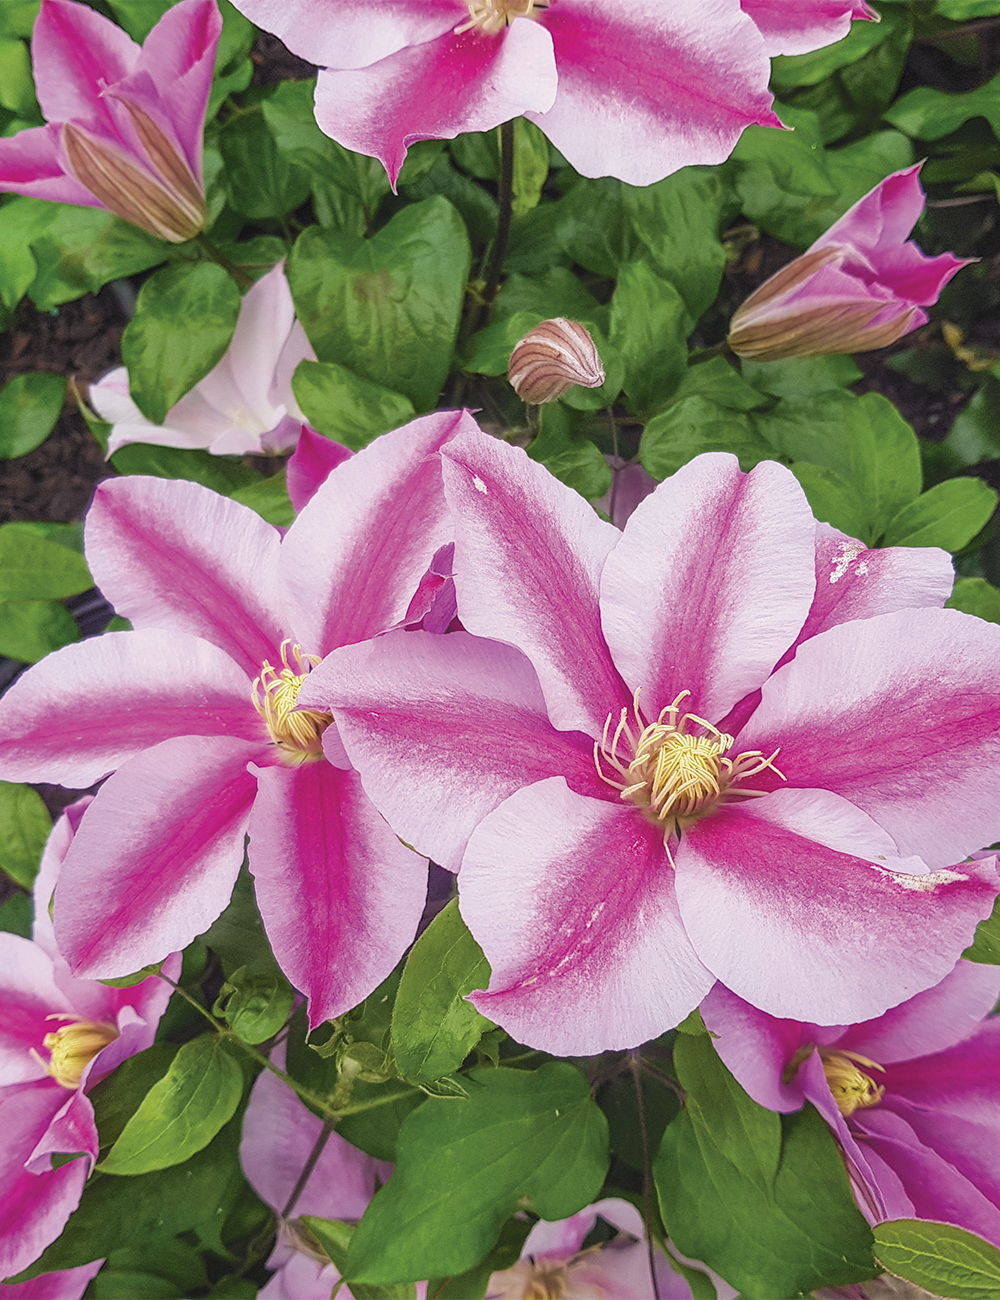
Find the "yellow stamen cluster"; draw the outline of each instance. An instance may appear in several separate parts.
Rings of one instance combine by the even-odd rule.
[[[885,1084],[876,1084],[870,1076],[858,1068],[858,1064],[884,1073],[884,1067],[872,1060],[852,1051],[819,1048],[825,1075],[839,1110],[843,1116],[848,1117],[858,1109],[870,1108],[879,1104],[885,1092]]]
[[[276,670],[268,660],[264,662],[261,674],[253,683],[252,702],[263,719],[274,744],[280,748],[284,762],[294,766],[323,758],[322,734],[332,721],[332,714],[296,707],[298,692],[312,666],[321,662],[316,656],[303,654],[298,645],[292,646],[293,667],[289,662],[288,647],[291,641],[285,640],[281,646],[282,670]]]
[[[50,1061],[46,1064],[37,1051],[32,1053],[44,1067],[47,1073],[61,1085],[72,1091],[77,1088],[85,1068],[101,1050],[119,1036],[116,1028],[110,1024],[83,1019],[78,1020],[71,1014],[53,1014],[47,1019],[64,1019],[72,1022],[44,1036],[42,1045],[50,1052]]]
[[[777,750],[766,758],[761,751],[748,751],[733,758],[726,756],[735,739],[693,713],[680,714],[680,704],[691,692],[683,690],[652,724],[643,723],[637,691],[633,703],[634,724],[629,722],[628,709],[623,709],[609,744],[613,714],[606,721],[601,742],[594,746],[595,761],[600,778],[619,791],[621,799],[642,808],[653,822],[663,827],[665,841],[724,801],[735,796],[756,797],[766,792],[737,787],[737,783],[768,768],[784,779],[773,763]],[[623,761],[618,752],[625,746],[632,754]],[[606,775],[603,764],[611,768],[620,780]]]
[[[477,28],[487,35],[496,35],[518,17],[532,17],[534,9],[548,7],[542,0],[467,0],[467,6],[470,16],[469,21],[455,29],[455,34],[460,34],[473,28]]]

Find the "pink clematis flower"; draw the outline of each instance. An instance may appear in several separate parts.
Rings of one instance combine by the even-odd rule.
[[[922,307],[936,302],[945,284],[963,267],[976,259],[959,259],[948,253],[927,257],[908,236],[923,211],[925,199],[917,165],[890,175],[861,199],[802,255],[777,272],[744,301],[732,318],[728,344],[741,357],[764,360],[872,350],[886,346],[929,320]]]
[[[471,432],[443,449],[445,487],[455,520],[455,578],[462,631],[442,637],[398,632],[333,654],[303,686],[302,703],[334,710],[341,738],[368,791],[398,834],[459,875],[460,911],[492,966],[492,984],[471,1001],[519,1041],[560,1054],[586,1054],[640,1044],[679,1022],[720,978],[748,1001],[776,1015],[829,1023],[869,1018],[942,979],[991,907],[999,883],[994,859],[949,866],[1000,834],[997,765],[1000,760],[1000,628],[941,607],[951,587],[950,560],[939,550],[866,549],[816,523],[790,470],[768,461],[744,475],[730,454],[698,456],[637,506],[621,534],[519,449]]]
[[[90,1282],[103,1266],[104,1260],[98,1260],[92,1263],[75,1268],[44,1274],[25,1282],[4,1285],[3,1295],[5,1300],[81,1300]]]
[[[766,40],[736,0],[609,0],[597,7],[585,0],[316,0],[237,0],[237,7],[254,22],[279,35],[290,48],[322,65],[316,92],[316,118],[323,130],[348,148],[381,159],[394,184],[411,143],[424,138],[452,138],[462,132],[488,130],[522,113],[538,124],[578,171],[587,176],[611,175],[644,186],[690,163],[719,163],[728,156],[744,128],[755,122],[779,127],[767,86],[770,70]],[[812,0],[806,10],[829,9],[829,0]],[[835,6],[843,14],[855,7],[843,1]],[[809,17],[796,25],[812,30]]]
[[[774,1111],[794,1111],[809,1101],[819,1109],[841,1147],[861,1210],[872,1223],[895,1218],[920,1218],[955,1224],[1000,1245],[1000,1104],[996,1084],[1000,1062],[1000,1019],[990,1016],[1000,994],[1000,967],[960,961],[940,984],[863,1024],[825,1026],[773,1018],[748,1005],[722,985],[716,985],[701,1007],[721,1058],[753,1099]]]
[[[276,1271],[259,1294],[265,1300],[327,1300],[341,1275],[316,1244],[300,1217],[305,1215],[354,1222],[362,1217],[375,1191],[392,1174],[393,1165],[378,1161],[350,1145],[337,1132],[328,1132],[322,1150],[304,1186],[299,1188],[299,1179],[323,1133],[323,1124],[278,1077],[265,1070],[255,1082],[243,1123],[240,1157],[248,1181],[278,1216],[278,1239],[267,1266]],[[284,1068],[284,1045],[277,1047],[272,1058],[279,1067]],[[351,1290],[342,1287],[338,1294],[350,1300]],[[426,1284],[420,1284],[419,1291],[422,1300]]]
[[[86,5],[66,0],[43,0],[32,39],[33,71],[39,102],[48,124],[0,141],[0,189],[48,200],[104,208],[170,243],[188,241],[203,228],[206,217],[202,170],[202,134],[222,21],[214,0],[181,0],[156,24],[141,49],[122,29]]]
[[[305,419],[295,400],[290,382],[297,366],[304,359],[315,360],[315,354],[296,315],[283,264],[279,263],[248,290],[242,301],[232,341],[218,364],[170,409],[162,426],[149,421],[130,398],[128,372],[123,366],[115,369],[89,388],[90,401],[96,412],[112,425],[108,446],[109,455],[130,442],[187,448],[206,448],[214,454],[281,453],[296,446]]]
[[[34,888],[34,940],[0,932],[0,1102],[4,1118],[0,1156],[0,1278],[19,1273],[61,1234],[100,1150],[93,1109],[86,1092],[115,1069],[122,1060],[150,1046],[172,991],[168,983],[153,976],[130,988],[118,989],[74,978],[56,946],[48,908],[58,876],[90,799],[74,803],[58,820],[48,840]],[[23,1296],[56,1296],[76,1300],[100,1263],[25,1282]],[[168,956],[164,971],[176,980],[180,969],[180,955]],[[53,1155],[79,1153],[84,1157],[53,1168]]]
[[[82,822],[57,890],[54,916],[61,949],[77,973],[106,978],[126,974],[189,944],[225,907],[242,861],[246,834],[260,910],[277,959],[293,984],[310,998],[313,1024],[353,1007],[386,977],[413,938],[426,895],[427,865],[396,838],[364,793],[326,712],[298,709],[296,697],[312,666],[334,648],[373,636],[402,620],[433,556],[452,538],[436,452],[471,417],[448,411],[428,416],[380,438],[336,468],[284,536],[247,508],[193,483],[131,476],[101,483],[86,522],[86,554],[97,584],[135,629],[82,642],[49,656],[22,676],[0,702],[0,771],[13,780],[45,778],[82,788],[112,771]]]
[[[849,33],[851,19],[868,19],[878,21],[878,13],[861,0],[807,0],[791,4],[786,0],[740,0],[743,11],[751,17],[762,35],[769,55],[793,55],[809,52],[843,38]]]

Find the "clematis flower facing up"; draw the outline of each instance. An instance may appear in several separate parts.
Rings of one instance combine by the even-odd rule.
[[[70,806],[51,831],[34,888],[35,921],[32,940],[0,931],[0,1102],[4,1121],[0,1136],[0,1279],[17,1273],[32,1263],[59,1234],[76,1206],[99,1149],[93,1109],[86,1092],[126,1058],[150,1046],[172,990],[166,982],[153,976],[130,988],[114,989],[93,981],[75,979],[56,947],[48,908],[62,864],[89,803],[89,796]],[[45,1277],[11,1290],[13,1294],[77,1297],[98,1268],[98,1264]],[[169,955],[163,970],[173,979],[180,975],[180,954]],[[53,1167],[53,1155],[78,1153],[84,1157]]]
[[[295,401],[291,383],[296,366],[304,359],[315,360],[315,354],[297,318],[282,261],[256,282],[244,295],[232,341],[215,368],[169,410],[162,426],[147,420],[130,397],[128,370],[119,366],[89,388],[90,401],[96,412],[112,425],[108,446],[109,455],[131,441],[190,449],[205,448],[214,454],[280,453],[295,447],[306,419]]]
[[[587,1054],[637,1045],[678,1024],[718,978],[769,1013],[827,1023],[872,1017],[943,978],[990,909],[998,887],[995,859],[951,865],[999,835],[1000,688],[996,676],[1000,628],[941,607],[951,588],[951,561],[940,550],[870,550],[816,523],[790,470],[767,461],[745,476],[729,454],[698,456],[637,506],[621,533],[518,449],[470,432],[443,449],[444,478],[456,530],[454,571],[462,633],[394,633],[332,654],[303,685],[302,704],[330,710],[367,790],[400,837],[459,874],[460,911],[492,966],[491,987],[470,1000],[519,1041],[560,1054]]]
[[[908,236],[923,211],[925,199],[917,165],[889,175],[862,198],[802,255],[777,272],[744,301],[732,318],[727,344],[740,357],[762,360],[864,351],[885,347],[929,320],[922,307],[936,302],[944,286],[970,259],[959,259],[948,253],[927,257]]]
[[[752,1098],[772,1111],[797,1111],[807,1100],[817,1107],[836,1137],[850,1172],[858,1205],[872,1223],[894,1218],[917,1218],[952,1223],[1000,1245],[1000,1100],[995,1087],[1000,1060],[1000,1019],[990,1016],[1000,994],[1000,967],[960,961],[941,983],[867,1023],[825,1026],[773,1018],[748,1005],[720,984],[716,985],[701,1007],[719,1055]]]
[[[437,552],[452,540],[436,451],[471,417],[449,411],[427,416],[381,438],[335,468],[284,536],[249,509],[193,483],[130,476],[101,483],[86,521],[85,549],[96,583],[135,630],[106,635],[59,650],[25,673],[0,701],[0,771],[11,780],[53,780],[81,789],[111,772],[81,824],[56,893],[54,919],[61,948],[76,973],[105,978],[124,975],[189,944],[225,908],[242,861],[246,835],[260,910],[277,960],[293,984],[310,998],[313,1025],[353,1007],[386,977],[414,936],[426,895],[427,865],[396,838],[364,793],[326,712],[298,708],[297,696],[313,665],[334,648],[373,636],[411,616],[411,599]]]
[[[104,208],[168,242],[185,242],[199,233],[206,219],[202,169],[202,135],[222,20],[214,0],[182,0],[163,15],[140,48],[121,28],[86,5],[68,0],[43,0],[32,38],[33,73],[39,102],[48,124],[0,140],[0,189],[48,200]]]

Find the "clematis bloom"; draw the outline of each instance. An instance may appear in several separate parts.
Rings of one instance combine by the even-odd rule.
[[[137,442],[190,449],[205,448],[214,454],[280,453],[296,446],[305,418],[295,400],[291,383],[296,366],[304,359],[315,360],[315,354],[296,315],[283,264],[279,263],[248,290],[242,301],[232,341],[217,365],[169,410],[162,426],[147,419],[130,397],[127,368],[119,366],[89,388],[90,401],[96,412],[112,425],[108,445],[109,456],[126,443]]]
[[[742,10],[751,17],[762,35],[769,55],[793,55],[809,52],[843,38],[848,34],[852,19],[878,20],[878,13],[861,0],[810,0],[790,6],[785,0],[741,0]]]
[[[702,1005],[702,1016],[721,1058],[753,1099],[774,1111],[793,1111],[809,1100],[820,1111],[841,1147],[861,1210],[872,1223],[898,1218],[919,1218],[955,1224],[1000,1245],[1000,1104],[995,1087],[1000,1060],[1000,1019],[990,1016],[1000,994],[1000,967],[960,961],[941,983],[872,1020],[854,1025],[823,1026],[767,1016],[717,984]]]
[[[0,931],[0,1101],[4,1120],[0,1145],[0,1277],[8,1277],[28,1267],[61,1232],[76,1206],[100,1147],[88,1091],[124,1059],[150,1046],[172,990],[166,982],[153,976],[129,988],[118,989],[73,977],[56,946],[48,908],[62,865],[90,799],[74,803],[59,819],[50,835],[34,887],[35,920],[32,940]],[[79,1297],[99,1263],[25,1283],[23,1295]],[[165,972],[176,980],[180,970],[180,954],[172,954],[164,965]],[[79,1153],[83,1157],[54,1168],[53,1155]]]
[[[376,635],[411,615],[411,601],[436,553],[452,539],[436,452],[471,417],[450,412],[429,415],[381,438],[335,468],[284,536],[250,509],[193,483],[131,476],[101,483],[86,521],[85,548],[95,581],[135,631],[108,634],[56,652],[24,674],[0,701],[0,770],[12,780],[48,779],[81,788],[112,772],[81,822],[56,893],[54,918],[60,947],[78,975],[120,977],[185,946],[224,909],[243,860],[246,834],[260,909],[276,958],[292,983],[310,998],[313,1024],[352,1008],[388,975],[414,936],[426,896],[427,864],[397,839],[365,795],[326,712],[299,708],[296,698],[312,667],[333,648]]]
[[[490,990],[470,995],[478,1009],[527,1045],[571,1056],[634,1046],[678,1023],[720,978],[748,1001],[776,1015],[827,1023],[871,1017],[943,978],[990,909],[998,887],[995,859],[951,865],[1000,834],[997,765],[1000,760],[1000,628],[941,607],[951,588],[951,560],[940,550],[871,550],[816,523],[791,472],[770,461],[744,475],[730,454],[700,455],[638,504],[621,533],[520,450],[471,432],[456,438],[442,453],[446,492],[456,524],[454,575],[463,633],[395,633],[336,652],[303,684],[302,704],[330,710],[367,790],[398,835],[459,875],[460,911],[492,967]]]
[[[0,141],[0,189],[48,200],[104,208],[167,242],[185,242],[198,234],[206,220],[202,167],[202,135],[222,20],[214,0],[180,0],[153,28],[141,49],[121,28],[86,5],[68,0],[43,0],[32,38],[33,70],[38,99],[48,124]]]
[[[922,307],[936,302],[945,284],[972,259],[959,259],[948,253],[927,257],[908,236],[922,212],[925,199],[917,165],[888,176],[863,197],[812,246],[756,289],[737,310],[731,321],[728,345],[740,357],[762,360],[864,351],[885,347],[929,320]]]

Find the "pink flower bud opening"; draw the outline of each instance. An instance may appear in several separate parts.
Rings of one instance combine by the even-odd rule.
[[[516,393],[529,405],[538,405],[558,399],[574,385],[590,388],[600,387],[605,382],[605,372],[593,340],[584,326],[577,322],[558,317],[543,322],[523,337],[514,348],[510,358],[508,378]]]

